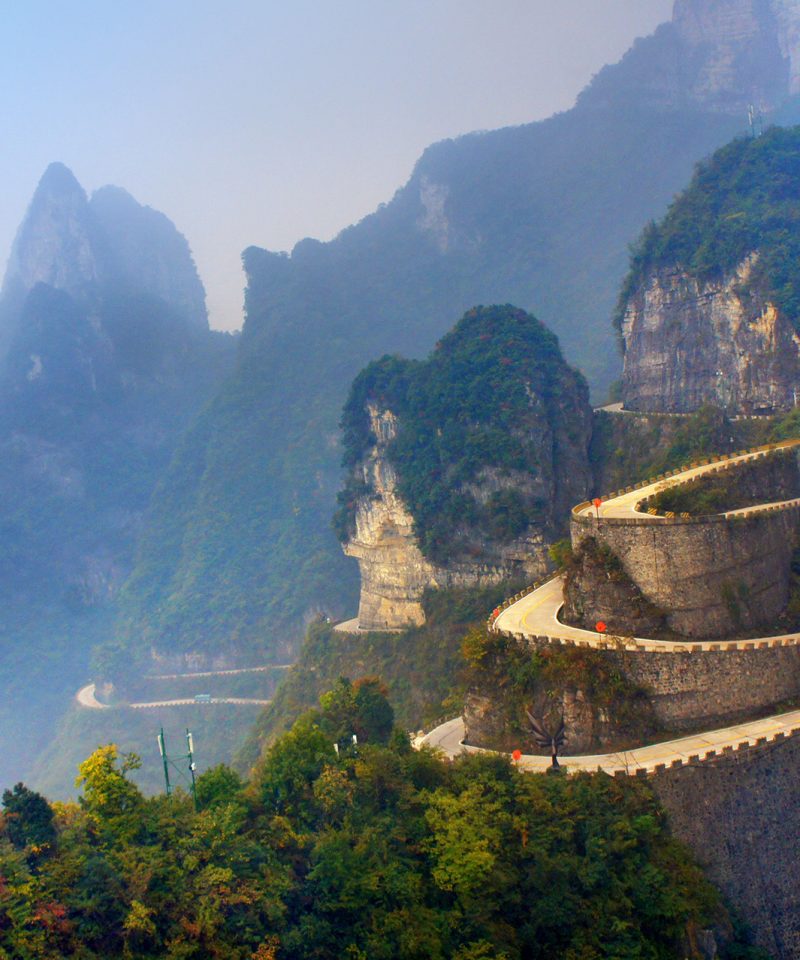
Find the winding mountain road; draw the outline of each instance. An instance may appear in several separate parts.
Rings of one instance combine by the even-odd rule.
[[[800,644],[800,633],[733,641],[676,642],[634,637],[616,638],[564,624],[558,619],[563,603],[563,580],[557,575],[502,609],[492,629],[523,639],[528,638],[541,642],[608,649],[622,647],[648,652],[668,653],[719,652]],[[560,764],[570,772],[601,770],[610,774],[650,774],[688,763],[708,762],[728,754],[781,741],[800,732],[800,710],[785,713],[645,746],[622,753],[562,757]],[[669,487],[683,484],[698,477],[763,456],[770,451],[799,446],[800,440],[791,440],[690,467],[608,498],[597,507],[590,502],[579,505],[572,513],[599,518],[638,518],[653,524],[663,522],[668,518],[644,512],[637,508],[643,500]],[[465,726],[461,717],[443,723],[414,742],[435,747],[451,758],[464,753],[493,752],[464,744]],[[759,504],[722,514],[729,517],[800,506],[800,498],[775,503]],[[518,764],[521,769],[542,773],[551,765],[549,756],[523,755]]]
[[[199,706],[204,706],[220,704],[256,705],[263,706],[271,703],[271,699],[259,699],[228,697],[212,697],[211,700],[199,701],[193,698],[186,698],[148,702],[137,702],[117,704],[113,707],[125,707],[133,709],[152,709],[161,707],[184,706],[192,705]],[[112,705],[106,704],[96,700],[96,683],[89,683],[80,689],[76,695],[76,700],[81,707],[101,710],[112,709]]]

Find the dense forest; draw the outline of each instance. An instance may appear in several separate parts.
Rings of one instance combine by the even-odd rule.
[[[698,931],[713,926],[728,958],[759,957],[738,938],[717,894],[680,844],[673,839],[647,784],[601,776],[525,776],[500,756],[466,757],[450,765],[428,750],[412,750],[407,735],[394,726],[392,709],[375,677],[354,684],[343,678],[268,751],[247,785],[230,768],[218,766],[198,777],[195,804],[186,793],[145,798],[127,776],[141,761],[107,744],[79,766],[80,802],[51,804],[21,783],[3,793],[0,821],[0,956],[11,958],[83,958],[272,960],[342,958],[357,960],[513,960],[525,958],[585,960],[695,956]]]

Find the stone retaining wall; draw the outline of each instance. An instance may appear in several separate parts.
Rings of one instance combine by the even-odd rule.
[[[708,727],[729,723],[746,716],[751,717],[777,704],[800,696],[800,646],[725,652],[663,653],[639,652],[610,652],[606,654],[630,681],[646,688],[658,721],[668,729],[678,731],[697,728],[700,723]]]
[[[714,762],[686,765],[657,773],[650,781],[667,811],[674,834],[689,845],[711,879],[753,929],[757,944],[778,960],[789,960],[800,957],[800,737],[794,736],[752,749],[728,752]]]

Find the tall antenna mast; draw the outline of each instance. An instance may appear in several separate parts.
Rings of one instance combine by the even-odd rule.
[[[189,769],[191,778],[191,788],[195,809],[197,809],[197,804],[196,781],[195,775],[196,765],[193,758],[193,740],[191,731],[187,727],[186,732],[186,736],[188,752],[187,756]]]

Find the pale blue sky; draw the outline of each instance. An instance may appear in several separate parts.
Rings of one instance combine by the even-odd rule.
[[[240,325],[243,279],[238,255],[249,244],[287,250],[304,235],[326,240],[391,197],[428,143],[467,132],[532,121],[567,107],[601,65],[618,60],[636,36],[645,35],[670,16],[672,0],[266,0],[136,0],[6,0],[0,4],[0,115],[5,123],[0,168],[4,189],[0,198],[0,257],[4,263],[14,232],[44,167],[55,159],[67,164],[88,191],[112,182],[170,216],[189,240],[206,286],[213,325],[230,329]]]

